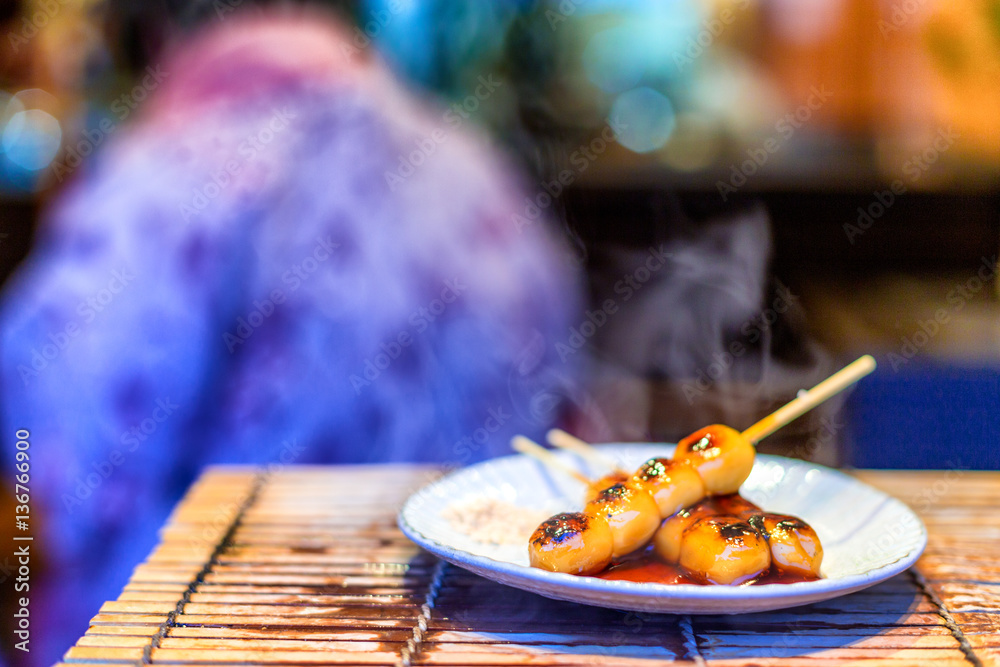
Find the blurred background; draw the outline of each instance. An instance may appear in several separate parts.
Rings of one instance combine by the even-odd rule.
[[[355,48],[376,51],[408,85],[447,106],[446,122],[482,127],[533,176],[540,206],[559,220],[576,264],[586,271],[592,306],[615,298],[627,313],[582,334],[590,394],[616,418],[602,421],[605,437],[673,439],[710,420],[746,423],[846,359],[871,351],[882,363],[882,371],[856,391],[848,424],[835,426],[810,453],[828,462],[889,466],[943,465],[945,455],[970,466],[1000,466],[1000,449],[977,444],[996,441],[1000,338],[994,270],[1000,227],[996,194],[1000,169],[1000,3],[996,0],[669,0],[530,0],[490,3],[456,0],[375,0],[328,4],[352,24]],[[0,103],[0,278],[7,278],[30,249],[39,213],[156,87],[155,58],[168,38],[258,7],[249,0],[166,2],[52,0],[2,3],[3,34]],[[684,268],[651,275],[649,288],[623,303],[630,287],[619,282],[640,267],[652,248],[665,247]],[[820,416],[805,420],[770,446],[781,451],[821,428]],[[684,339],[680,354],[656,348],[649,330]],[[783,287],[794,302],[786,314],[765,312]],[[606,142],[599,134],[613,115],[628,125]]]
[[[508,220],[517,229],[546,224],[564,241],[561,261],[582,273],[586,293],[562,340],[549,341],[559,359],[581,369],[576,401],[557,420],[590,440],[674,440],[712,421],[742,427],[864,352],[876,355],[880,369],[848,394],[801,419],[767,442],[763,450],[846,466],[904,468],[1000,468],[1000,324],[996,270],[1000,232],[1000,0],[509,0],[360,0],[323,3],[350,27],[352,50],[382,59],[409,90],[437,105],[443,126],[476,128],[525,172],[528,195]],[[0,1],[0,280],[7,281],[31,250],[44,210],[135,116],[163,78],[158,58],[165,43],[263,6],[250,0],[46,0],[18,2]]]

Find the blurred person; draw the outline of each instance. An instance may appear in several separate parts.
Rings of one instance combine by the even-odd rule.
[[[481,136],[448,124],[443,113],[407,94],[368,50],[356,48],[347,30],[310,12],[229,17],[150,66],[160,77],[148,97],[80,171],[43,220],[33,252],[12,280],[2,302],[3,428],[8,442],[17,428],[30,430],[33,516],[37,551],[47,559],[48,576],[32,602],[32,664],[52,664],[82,634],[104,600],[115,598],[132,570],[148,553],[169,510],[203,467],[219,463],[285,464],[426,461],[462,465],[509,451],[508,440],[517,432],[538,438],[557,416],[561,399],[572,382],[572,364],[554,363],[551,341],[565,335],[578,303],[578,283],[543,224],[518,231],[510,214],[524,203],[523,185]]]

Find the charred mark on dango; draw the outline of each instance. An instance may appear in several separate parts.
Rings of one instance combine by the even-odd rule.
[[[630,494],[630,490],[624,483],[617,483],[601,491],[597,496],[598,501],[605,502],[622,499],[626,497]]]
[[[759,532],[754,530],[750,524],[742,521],[740,522],[727,524],[720,526],[720,535],[727,540],[736,540],[748,536],[754,536],[759,535]]]
[[[708,449],[713,446],[713,438],[712,434],[706,434],[694,444],[690,447],[691,451],[699,452],[704,451]]]
[[[560,513],[543,522],[536,531],[532,541],[536,545],[547,543],[560,543],[565,540],[585,531],[589,524],[589,519],[585,513]]]
[[[664,459],[653,458],[645,462],[638,470],[635,475],[636,479],[647,481],[661,477],[665,474],[667,467]]]

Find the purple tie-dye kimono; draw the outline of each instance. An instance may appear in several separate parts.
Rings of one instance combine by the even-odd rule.
[[[459,118],[425,106],[402,91],[370,54],[359,52],[339,30],[315,19],[230,19],[149,70],[146,94],[130,97],[126,123],[100,125],[100,150],[74,174],[76,159],[63,159],[54,172],[72,181],[47,212],[31,256],[9,284],[2,305],[3,429],[9,443],[16,429],[29,430],[36,544],[53,575],[34,607],[49,647],[31,655],[42,665],[58,658],[106,598],[115,598],[133,566],[146,556],[170,508],[202,467],[221,462],[291,464],[431,460],[457,466],[507,452],[509,438],[520,431],[537,438],[551,423],[573,372],[553,351],[578,311],[577,281],[542,220],[525,217],[525,197],[545,201],[516,180],[488,144]]]

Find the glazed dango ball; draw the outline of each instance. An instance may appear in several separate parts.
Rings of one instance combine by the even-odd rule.
[[[762,535],[748,523],[738,517],[727,515],[718,515],[700,518],[683,531],[680,544],[679,563],[696,577],[707,583],[726,585],[737,585],[752,580],[766,571],[771,563],[770,549]]]
[[[596,573],[608,566],[611,561],[613,550],[613,535],[605,517],[578,513],[560,513],[541,523],[529,539],[529,561],[531,566],[554,572],[563,572],[583,575]]]
[[[773,565],[780,571],[811,577],[818,577],[823,555],[823,550],[819,539],[813,528],[797,517],[764,513],[752,516],[749,521],[764,537],[769,545]]]
[[[658,507],[649,492],[630,482],[615,484],[602,491],[585,506],[585,513],[598,515],[606,519],[613,536],[614,545],[612,557],[618,557],[632,552],[646,544],[656,531],[660,524],[660,516]]]
[[[604,490],[616,484],[628,482],[631,475],[623,471],[617,470],[603,476],[600,478],[590,483],[587,489],[584,502],[588,502],[596,498]]]
[[[708,503],[701,503],[681,510],[663,521],[653,538],[653,547],[655,552],[668,563],[678,563],[680,556],[680,548],[683,532],[701,518],[715,514],[713,509]]]
[[[709,494],[716,495],[735,494],[749,475],[754,463],[755,449],[752,443],[739,432],[727,426],[721,425],[713,425],[698,430],[679,442],[673,459],[689,462],[701,477]]]
[[[699,474],[689,462],[664,458],[652,458],[640,466],[633,477],[635,483],[650,493],[657,505],[660,517],[665,518],[671,516],[680,510],[700,501],[706,494],[705,486]]]

